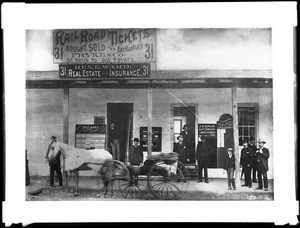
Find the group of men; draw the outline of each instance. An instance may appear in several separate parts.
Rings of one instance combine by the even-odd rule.
[[[189,130],[189,126],[188,125],[184,125],[183,130],[177,138],[178,142],[174,145],[174,149],[173,152],[175,152],[179,154],[179,161],[185,164],[190,162],[190,159],[191,155],[195,153],[194,146],[194,138],[192,134]],[[202,182],[202,173],[204,169],[204,179],[205,183],[208,183],[208,174],[207,170],[209,162],[209,156],[211,153],[212,149],[208,143],[206,141],[206,137],[202,136],[201,137],[201,141],[198,143],[196,151],[196,164],[198,167],[198,182]]]
[[[254,143],[254,137],[251,137],[249,143],[247,140],[243,140],[243,149],[241,150],[240,163],[240,167],[242,168],[242,172],[245,176],[245,183],[241,186],[252,188],[252,182],[257,182],[258,179],[258,187],[255,189],[263,189],[268,192],[268,179],[267,174],[268,168],[269,150],[265,146],[266,141],[262,139],[259,139],[258,142],[259,147],[257,148]],[[258,178],[256,178],[256,171]],[[250,177],[252,172],[252,178]]]
[[[269,150],[265,146],[266,141],[262,139],[258,139],[258,147],[255,146],[255,141],[254,137],[250,137],[249,143],[247,140],[243,140],[243,149],[241,150],[240,163],[240,167],[242,168],[242,172],[245,176],[245,183],[241,186],[246,186],[252,189],[252,182],[258,182],[257,190],[262,189],[268,192],[268,179],[267,175],[268,169]],[[209,158],[212,151],[212,149],[207,140],[205,136],[201,136],[201,141],[198,143],[196,151],[196,165],[198,168],[198,183],[203,181],[203,170],[204,172],[204,179],[205,183],[209,183],[208,180],[208,172],[207,170],[209,162]],[[188,163],[190,158],[190,154],[193,152],[191,144],[193,143],[191,139],[193,138],[188,126],[189,125],[185,125],[184,129],[177,138],[178,142],[174,144],[174,149],[173,151],[179,153],[179,161],[184,164]]]

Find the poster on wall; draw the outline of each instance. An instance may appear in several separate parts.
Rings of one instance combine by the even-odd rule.
[[[105,149],[106,135],[106,125],[102,124],[96,125],[86,125],[78,124],[76,125],[75,136],[75,146],[76,148],[85,149]]]
[[[78,64],[87,63],[119,63],[151,63],[151,70],[155,66],[156,58],[156,29],[140,28],[134,29],[59,29],[53,30],[53,62],[58,64],[63,63],[74,63]]]

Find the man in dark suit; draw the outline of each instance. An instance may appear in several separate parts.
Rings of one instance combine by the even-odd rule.
[[[249,147],[253,149],[252,150],[254,155],[253,161],[252,174],[252,182],[255,182],[256,184],[257,180],[257,159],[255,155],[256,153],[257,148],[255,144],[255,138],[252,136],[251,135],[249,142]]]
[[[256,188],[257,190],[265,188],[263,189],[266,191],[268,191],[268,179],[267,175],[268,167],[268,161],[270,154],[268,149],[264,147],[265,143],[266,143],[265,140],[261,139],[258,140],[259,147],[256,152],[257,163],[258,179],[258,187]],[[263,177],[263,182],[262,180]]]
[[[248,146],[248,142],[247,140],[243,140],[243,148],[241,151],[240,165],[241,165],[244,171],[245,179],[245,184],[241,186],[247,186],[250,188],[252,188],[251,174],[251,170],[253,165],[253,161],[254,155],[252,148]]]
[[[185,129],[179,134],[183,136],[183,143],[185,147],[186,157],[187,158],[186,161],[188,164],[190,161],[190,157],[194,151],[194,138],[192,133],[189,129],[189,125],[184,125],[183,129]]]
[[[204,169],[204,178],[206,183],[208,183],[208,174],[207,169],[209,162],[209,155],[211,152],[211,148],[207,142],[206,143],[206,138],[203,136],[201,136],[201,140],[198,144],[197,146],[196,159],[196,163],[198,167],[198,179],[197,183],[202,182],[202,169]]]

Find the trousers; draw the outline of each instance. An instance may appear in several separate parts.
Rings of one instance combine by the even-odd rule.
[[[120,160],[120,145],[118,140],[116,139],[115,138],[111,144],[112,152],[113,159],[118,160]]]
[[[258,188],[268,188],[268,182],[267,171],[263,164],[261,163],[263,162],[259,162],[257,165],[258,179]],[[263,178],[263,182],[262,180]]]
[[[54,184],[54,172],[56,172],[58,176],[59,182],[59,186],[62,186],[62,175],[61,171],[60,164],[57,164],[50,166],[50,186],[53,186]]]
[[[204,178],[206,182],[208,181],[208,177],[207,166],[207,161],[206,163],[205,159],[200,159],[202,160],[198,160],[198,178],[201,182],[202,180],[202,169],[204,169]]]
[[[248,166],[244,167],[243,167],[245,178],[245,185],[249,186],[250,187],[252,186],[251,171],[251,167],[246,167]]]
[[[227,169],[227,176],[228,184],[228,188],[231,189],[231,185],[234,189],[236,188],[234,178],[234,169],[235,168],[231,167]]]

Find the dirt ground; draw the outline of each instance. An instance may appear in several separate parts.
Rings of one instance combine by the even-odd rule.
[[[115,190],[112,195],[110,191],[105,196],[101,187],[96,185],[94,179],[88,178],[82,178],[81,183],[80,190],[77,196],[74,196],[74,186],[53,187],[47,186],[40,191],[33,194],[26,194],[26,200],[29,201],[91,201],[106,200],[110,201],[115,200],[159,200],[149,190],[145,191],[143,195],[133,195],[129,193],[126,197],[123,191],[122,192]],[[209,184],[203,183],[198,183],[195,181],[190,181],[189,188],[185,191],[178,194],[174,200],[231,200],[251,200],[258,201],[262,200],[265,201],[274,200],[273,187],[273,182],[270,182],[269,192],[267,192],[260,190],[254,190],[256,185],[251,188],[240,187],[235,191],[227,190],[226,183],[226,179],[212,179]],[[46,180],[41,181],[46,185]]]

